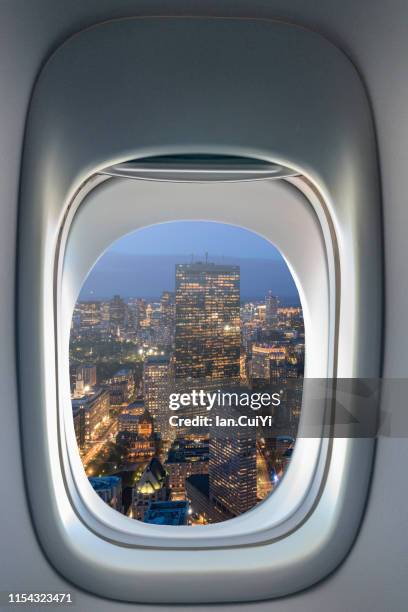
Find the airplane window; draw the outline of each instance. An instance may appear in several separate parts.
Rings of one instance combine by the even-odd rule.
[[[46,58],[29,101],[19,184],[17,325],[19,413],[27,495],[39,544],[56,572],[78,588],[108,599],[156,605],[224,604],[277,598],[303,591],[334,572],[351,550],[364,514],[375,452],[375,439],[355,437],[354,415],[344,411],[341,379],[377,378],[380,372],[382,307],[381,210],[375,128],[364,86],[351,61],[325,37],[296,26],[269,20],[160,19],[112,19],[78,32]],[[193,73],[196,86],[186,87],[186,76]],[[280,57],[270,71],[270,57]]]
[[[84,282],[73,313],[70,338],[70,373],[72,412],[77,443],[86,475],[92,488],[107,504],[130,518],[157,525],[205,525],[225,521],[246,512],[270,495],[283,477],[295,443],[302,397],[304,357],[304,328],[302,310],[296,286],[283,256],[270,242],[251,231],[223,223],[199,221],[180,221],[147,226],[119,239],[101,256]]]
[[[375,129],[364,86],[352,62],[326,38],[304,28],[272,20],[158,18],[113,19],[79,31],[46,57],[34,85],[27,115],[19,183],[17,311],[19,414],[27,496],[39,544],[56,572],[78,588],[108,599],[145,604],[188,605],[270,600],[305,590],[335,571],[354,545],[366,506],[376,440],[356,437],[353,415],[344,410],[341,379],[377,378],[380,372],[382,317],[382,222]],[[186,87],[186,75],[194,74],[194,86]],[[270,71],[270,58],[280,57]]]

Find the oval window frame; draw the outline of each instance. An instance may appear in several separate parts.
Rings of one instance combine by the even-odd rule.
[[[335,253],[326,251],[330,247],[325,239],[321,224],[308,200],[295,188],[281,179],[229,184],[192,183],[141,181],[115,178],[102,182],[83,198],[78,194],[61,236],[58,280],[59,384],[59,402],[63,414],[60,427],[64,439],[61,456],[75,486],[70,490],[83,521],[106,539],[129,545],[163,548],[220,548],[272,541],[296,528],[316,501],[322,482],[330,441],[302,437],[302,417],[299,426],[300,445],[296,444],[287,474],[274,494],[241,516],[218,524],[195,528],[193,532],[187,527],[155,526],[129,520],[102,502],[87,482],[76,447],[69,391],[68,343],[73,305],[92,264],[126,228],[131,231],[134,221],[134,202],[137,202],[137,229],[160,222],[181,221],[190,213],[190,220],[203,220],[203,209],[208,220],[226,223],[228,218],[235,225],[252,223],[251,229],[274,243],[286,260],[304,304],[306,337],[315,336],[314,341],[308,338],[305,375],[314,378],[333,378],[333,345],[328,336],[336,334],[333,326],[335,303],[334,279],[328,270],[334,270]],[[88,229],[96,214],[108,221],[93,240],[89,237]],[[272,227],[280,213],[278,225],[296,224],[296,239]],[[308,258],[303,255],[304,242],[299,248],[300,231],[308,228]],[[313,280],[307,288],[301,284],[307,277]],[[324,401],[319,408],[323,427]],[[227,203],[222,210],[217,203],[221,199]],[[301,269],[302,265],[311,269],[310,275]],[[252,204],[244,214],[248,200]],[[189,204],[194,198],[194,212]],[[115,201],[114,216],[111,203]],[[171,209],[166,203],[166,197],[171,204]]]

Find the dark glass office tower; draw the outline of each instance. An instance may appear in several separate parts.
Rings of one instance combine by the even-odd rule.
[[[200,379],[230,383],[239,383],[240,363],[240,266],[226,265],[219,265],[211,263],[176,264],[176,318],[175,341],[175,380]]]
[[[251,509],[257,502],[257,474],[256,451],[256,430],[252,427],[239,427],[231,433],[224,430],[212,430],[210,437],[209,460],[209,493],[210,501],[221,513],[225,519],[231,516],[237,516]],[[227,411],[223,411],[223,416],[227,416]],[[234,416],[232,410],[230,416]]]

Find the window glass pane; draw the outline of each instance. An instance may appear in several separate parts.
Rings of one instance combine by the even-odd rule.
[[[131,518],[160,525],[204,525],[224,521],[246,512],[273,492],[284,475],[294,447],[302,399],[304,356],[304,327],[300,299],[288,266],[279,251],[267,240],[243,228],[215,222],[183,221],[155,225],[140,229],[116,241],[97,261],[84,283],[72,316],[70,343],[70,371],[72,410],[76,437],[85,472],[96,493],[112,507]]]

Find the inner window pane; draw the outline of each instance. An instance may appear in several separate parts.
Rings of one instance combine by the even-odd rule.
[[[112,507],[132,519],[160,525],[207,525],[240,516],[270,495],[282,479],[293,452],[301,407],[304,363],[304,325],[299,295],[285,259],[268,240],[244,228],[215,222],[187,221],[159,224],[136,230],[117,241],[98,259],[81,289],[72,318],[70,342],[70,371],[72,410],[77,443],[84,469],[95,492]]]

